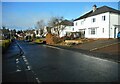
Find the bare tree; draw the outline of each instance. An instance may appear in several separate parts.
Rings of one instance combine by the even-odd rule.
[[[36,29],[40,30],[40,35],[44,34],[43,33],[43,29],[45,25],[45,24],[44,20],[41,20],[37,22],[37,26]]]
[[[48,25],[51,27],[53,27],[55,32],[57,32],[57,36],[59,36],[61,32],[61,31],[66,27],[61,24],[64,19],[63,17],[53,17],[49,20]]]
[[[41,21],[37,21],[37,29],[39,29],[42,28],[40,29],[44,28],[45,25],[44,20],[39,20]]]

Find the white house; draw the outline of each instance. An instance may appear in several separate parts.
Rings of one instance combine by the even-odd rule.
[[[68,33],[73,32],[74,32],[74,29],[73,22],[72,22],[68,20],[63,20],[63,21],[59,23],[61,24],[52,28],[51,29],[51,33],[54,34],[58,35],[58,32],[56,31],[59,31],[59,37],[62,37],[67,35]],[[59,29],[58,27],[59,25]]]
[[[36,37],[41,37],[41,30],[39,29],[35,29],[35,31],[34,32]]]
[[[87,38],[116,38],[117,36],[117,34],[120,30],[120,21],[117,20],[120,20],[120,11],[106,6],[103,6],[98,8],[96,7],[98,6],[94,5],[92,10],[89,12],[78,18],[74,20],[74,27],[75,31],[77,31],[81,32],[84,37]]]
[[[50,27],[45,26],[44,27],[40,29],[37,29],[33,32],[35,32],[36,37],[45,37],[48,32],[48,28]]]

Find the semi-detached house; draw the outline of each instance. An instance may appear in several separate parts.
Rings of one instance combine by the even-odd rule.
[[[56,27],[51,28],[51,33],[54,34],[58,35],[58,32],[55,30],[59,30],[59,37],[63,37],[74,31],[74,25],[72,21],[66,20],[64,20],[60,22],[59,25],[55,26]]]
[[[120,11],[109,7],[107,6],[103,6],[98,8],[96,7],[98,6],[94,5],[91,11],[78,18],[74,20],[74,27],[75,31],[77,31],[81,32],[84,37],[87,38],[116,38],[117,36],[117,34],[120,30]]]

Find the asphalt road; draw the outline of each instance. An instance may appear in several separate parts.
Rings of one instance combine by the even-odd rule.
[[[49,46],[47,45],[42,45],[34,44],[22,41],[17,41],[24,53],[18,60],[22,62],[21,63],[23,68],[24,66],[25,67],[24,69],[28,68],[26,69],[29,70],[25,72],[26,74],[27,79],[26,81],[32,82],[36,81],[37,83],[44,82],[115,82],[119,81],[119,64],[116,62],[106,60],[90,56],[76,52],[68,50],[58,48]],[[30,80],[30,78],[34,79],[36,80]],[[22,57],[23,61],[21,61],[21,59]],[[15,60],[17,61],[17,59]],[[27,67],[26,66],[27,64]]]

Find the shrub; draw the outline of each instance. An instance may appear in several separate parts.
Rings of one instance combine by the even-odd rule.
[[[53,36],[53,42],[56,44],[62,42],[62,39],[58,38],[60,37]]]
[[[49,44],[54,44],[53,39],[53,35],[50,33],[49,32],[46,36],[46,43]]]
[[[62,42],[62,40],[58,37],[50,33],[49,32],[46,36],[46,43],[49,44],[56,44]]]
[[[7,49],[11,42],[11,40],[3,40],[1,44],[3,45],[1,45],[2,47],[2,52],[5,52],[6,48]]]

